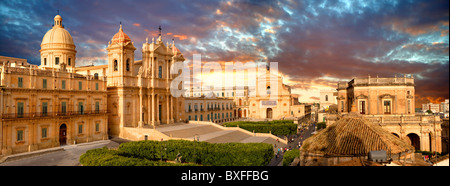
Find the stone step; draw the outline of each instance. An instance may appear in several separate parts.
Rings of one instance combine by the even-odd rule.
[[[248,134],[240,131],[234,131],[229,133],[210,139],[205,141],[212,143],[220,143],[235,142],[239,142],[249,137],[251,137],[252,136]]]
[[[201,135],[215,132],[219,131],[223,131],[221,129],[213,126],[205,125],[199,125],[201,126],[192,127],[176,130],[171,130],[163,132],[165,134],[171,137],[180,138],[188,138],[192,137],[196,135]]]

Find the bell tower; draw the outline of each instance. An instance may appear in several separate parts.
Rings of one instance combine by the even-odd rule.
[[[106,48],[108,52],[108,67],[107,78],[108,86],[119,86],[130,85],[132,84],[131,79],[127,77],[132,77],[134,69],[134,52],[136,49],[130,39],[128,35],[123,32],[122,24],[120,24],[119,30],[112,38],[110,42],[108,42],[108,47]]]

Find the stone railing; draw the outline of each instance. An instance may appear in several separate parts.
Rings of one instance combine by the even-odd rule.
[[[385,124],[417,124],[422,123],[424,124],[440,122],[441,120],[439,116],[432,116],[422,115],[410,116],[412,115],[407,116],[397,115],[398,116],[386,115],[358,115],[356,116],[362,117],[367,120],[374,123]],[[327,120],[335,120],[345,115],[335,114],[328,114],[327,116]]]

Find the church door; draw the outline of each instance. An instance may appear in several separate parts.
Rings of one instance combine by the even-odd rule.
[[[266,114],[266,118],[271,119],[272,117],[272,108],[267,108]]]
[[[60,145],[64,145],[66,144],[67,134],[67,128],[65,124],[63,124],[60,126],[59,135],[59,139]]]

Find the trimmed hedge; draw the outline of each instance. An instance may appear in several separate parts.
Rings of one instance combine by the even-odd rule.
[[[274,120],[272,121],[267,121],[269,122],[263,121],[254,122],[246,121],[242,121],[230,122],[223,124],[227,127],[237,127],[238,124],[240,128],[253,132],[254,131],[258,133],[268,133],[271,131],[272,134],[277,135],[287,135],[296,134],[297,132],[297,124],[293,124],[293,120]]]
[[[219,166],[266,166],[274,156],[272,145],[263,143],[221,143],[195,142],[183,140],[170,140],[166,141],[141,141],[125,143],[120,145],[119,149],[125,156],[153,160],[158,160],[162,158],[164,160],[174,160],[179,152],[182,156],[181,161],[184,162],[196,163],[204,165]]]
[[[265,166],[270,162],[274,155],[272,145],[263,143],[223,143],[219,144],[203,142],[195,142],[183,140],[170,140],[168,141],[140,141],[124,143],[120,145],[118,150],[109,150],[105,148],[89,150],[80,157],[80,164],[87,166],[172,166],[189,165],[189,166],[201,164],[201,165],[222,166]],[[186,164],[176,164],[159,161],[162,155],[162,160],[175,160],[178,153],[182,156],[181,162],[189,162]]]
[[[317,127],[317,131],[318,130],[326,128],[326,122],[320,122],[316,124]]]
[[[293,150],[286,151],[284,155],[283,156],[283,160],[282,162],[283,166],[289,166],[289,165],[296,157],[300,157],[300,153],[299,149],[291,149]]]
[[[137,158],[122,156],[120,151],[112,150],[108,150],[105,146],[104,148],[89,150],[87,152],[80,156],[80,163],[84,166],[196,166],[196,164],[188,163],[190,164],[177,164],[161,161],[152,161],[145,159]]]

